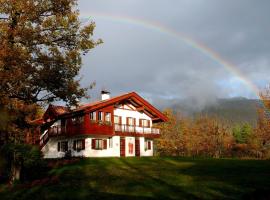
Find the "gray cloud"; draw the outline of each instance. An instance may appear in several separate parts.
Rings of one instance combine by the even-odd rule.
[[[97,87],[89,93],[96,99],[99,90],[103,87],[108,88],[115,95],[125,92],[136,91],[153,102],[158,98],[168,99],[187,98],[192,98],[197,106],[202,106],[210,102],[214,102],[215,98],[221,98],[235,96],[255,97],[248,87],[237,81],[236,77],[218,63],[185,43],[167,35],[138,25],[130,24],[92,16],[97,26],[95,34],[95,38],[102,38],[105,42],[88,54],[83,60],[84,65],[81,73],[84,77],[82,84],[84,85],[94,80],[97,82]],[[102,13],[120,15],[149,20],[156,21],[175,30],[186,34],[198,41],[203,43],[226,59],[231,62],[249,79],[260,87],[270,81],[270,65],[270,28],[269,24],[270,14],[270,1],[264,0],[260,1],[242,0],[235,1],[231,0],[226,1],[208,0],[172,0],[168,1],[154,0],[79,0],[79,8],[83,14]]]

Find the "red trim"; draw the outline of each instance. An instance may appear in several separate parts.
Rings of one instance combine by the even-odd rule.
[[[148,150],[151,150],[151,141],[148,141]]]
[[[104,139],[103,142],[103,149],[107,149],[107,139]]]
[[[130,93],[112,98],[107,100],[101,101],[80,107],[72,113],[83,111],[87,113],[91,111],[97,110],[108,106],[113,105],[127,99],[132,99],[132,101],[136,101],[136,103],[142,106],[141,104],[143,104],[143,107],[158,118],[157,120],[155,116],[155,121],[158,122],[164,122],[168,120],[168,118],[161,112],[149,103],[136,93],[134,92],[132,92]],[[63,114],[66,115],[70,115],[68,114]]]
[[[84,151],[85,147],[85,139],[82,139],[82,148]]]
[[[136,133],[122,132],[118,132],[120,133],[116,133],[115,135],[120,136],[125,136],[138,137],[153,138],[159,138],[160,136],[160,134],[146,134]]]
[[[121,157],[125,157],[125,138],[120,138],[120,155]]]
[[[136,138],[135,141],[135,156],[140,156],[140,140]]]
[[[95,148],[96,144],[95,146],[96,140],[97,139],[92,139],[92,146],[91,144],[92,149],[96,149]]]

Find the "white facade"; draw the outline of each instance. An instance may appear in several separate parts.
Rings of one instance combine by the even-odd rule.
[[[139,119],[143,119],[150,120],[150,127],[152,127],[152,122],[150,117],[144,113],[140,113],[140,112],[134,110],[122,109],[116,108],[114,111],[114,115],[121,116],[122,118],[122,124],[127,124],[127,120],[126,122],[127,117],[132,117],[136,119],[136,124],[138,127],[139,123]]]
[[[83,139],[81,138],[83,137],[65,138],[58,138],[54,137],[49,139],[49,140],[46,144],[42,149],[43,155],[44,153],[44,158],[61,158],[65,156],[65,152],[58,151],[58,142],[62,142],[67,141],[68,143],[68,150],[72,151],[71,152],[71,155],[75,157],[120,157],[120,136],[115,136],[111,137],[112,139],[112,146],[110,146],[108,137],[92,136],[90,137],[82,138],[85,139],[85,149],[83,150],[77,151],[73,149],[73,141],[79,139]],[[125,139],[125,156],[128,157],[134,157],[136,152],[135,145],[135,137],[124,137]],[[152,140],[148,141],[151,142],[151,149],[149,150],[146,148],[145,143],[145,138],[143,137],[139,137],[141,138],[138,138],[140,142],[140,156],[153,156],[153,142]],[[100,139],[106,139],[107,141],[107,148],[105,149],[100,150],[92,149],[92,139]],[[130,148],[132,145],[132,151]]]
[[[121,151],[120,146],[120,139],[123,138],[125,139],[125,157],[132,157],[136,156],[136,151],[139,152],[140,156],[153,156],[153,140],[147,139],[144,137],[122,136],[117,136],[117,134],[113,136],[106,136],[101,134],[99,135],[85,135],[73,137],[66,137],[62,136],[54,137],[49,138],[48,142],[41,148],[45,158],[62,158],[67,154],[63,151],[59,150],[58,143],[64,142],[68,142],[68,149],[71,153],[71,156],[78,157],[120,157]],[[127,118],[134,118],[133,126],[136,126],[136,130],[138,133],[149,134],[156,134],[152,132],[152,119],[147,115],[143,112],[139,112],[133,105],[129,104],[119,105],[114,109],[113,115],[121,117],[121,123],[120,128],[127,125]],[[92,143],[94,139],[99,140],[97,139],[107,140],[105,149],[94,149]],[[73,142],[80,139],[84,139],[84,150],[73,150]],[[148,126],[139,127],[140,121],[141,119],[149,121]],[[50,127],[58,126],[57,127],[61,126],[61,121],[59,120]],[[136,139],[140,140],[139,141],[139,149],[136,150]],[[132,128],[131,126],[127,128]]]

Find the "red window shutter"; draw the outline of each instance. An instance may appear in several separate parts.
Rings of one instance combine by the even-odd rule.
[[[133,125],[136,126],[136,118],[133,118]]]
[[[147,120],[147,126],[150,127],[150,120]]]
[[[142,127],[142,119],[139,119],[139,127]]]
[[[92,149],[95,149],[96,143],[96,139],[92,139]]]
[[[107,139],[104,139],[103,142],[103,149],[107,149]]]
[[[76,150],[76,140],[74,140],[73,143],[73,150]]]
[[[82,139],[82,148],[84,151],[85,147],[85,139]]]
[[[58,152],[60,152],[60,142],[58,142]]]
[[[122,124],[122,118],[123,117],[119,116],[119,124]]]
[[[148,141],[148,150],[151,150],[151,141]]]
[[[126,120],[126,124],[129,125],[129,117],[127,117]]]

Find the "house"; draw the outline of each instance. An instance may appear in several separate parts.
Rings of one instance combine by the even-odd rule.
[[[162,113],[136,93],[132,92],[116,97],[110,98],[110,93],[106,91],[102,91],[100,101],[82,105],[74,109],[68,109],[67,107],[50,105],[44,114],[43,119],[43,123],[41,127],[40,146],[45,158],[57,158],[64,157],[68,152],[71,156],[98,157],[107,157],[152,156],[154,147],[153,139],[160,137],[160,130],[152,126],[159,122],[164,122],[168,119]]]

